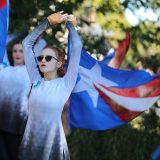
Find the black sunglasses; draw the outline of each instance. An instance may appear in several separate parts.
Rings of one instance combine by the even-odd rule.
[[[52,56],[48,55],[47,56],[39,55],[41,56],[37,56],[38,63],[39,61],[40,63],[43,59],[44,57],[45,59],[46,63],[47,62],[51,61],[52,58],[59,62],[60,61],[56,58]]]

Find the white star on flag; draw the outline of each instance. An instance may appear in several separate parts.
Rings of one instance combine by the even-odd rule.
[[[73,91],[73,93],[81,92],[83,91],[87,91],[93,103],[93,105],[96,109],[97,106],[97,103],[99,94],[96,89],[95,90],[94,84],[99,83],[105,85],[109,87],[110,86],[118,86],[118,84],[103,77],[102,74],[102,70],[97,62],[96,63],[91,69],[87,69],[81,66],[79,68],[80,79],[76,86],[75,87]]]

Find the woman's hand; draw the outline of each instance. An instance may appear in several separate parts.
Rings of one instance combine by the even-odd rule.
[[[68,21],[71,21],[74,27],[76,27],[77,23],[76,16],[72,15],[69,15]]]
[[[66,12],[64,15],[63,11],[55,13],[54,13],[48,16],[47,18],[51,26],[52,25],[56,25],[68,20],[69,16]]]

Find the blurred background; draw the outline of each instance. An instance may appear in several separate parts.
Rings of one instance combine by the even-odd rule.
[[[28,0],[16,0],[10,2],[10,15],[9,34],[17,34],[30,31],[43,19],[53,12],[64,10],[66,13],[73,14],[77,17],[77,25],[83,41],[84,48],[92,54],[96,58],[100,60],[106,55],[110,48],[116,48],[121,40],[125,37],[125,32],[129,31],[131,35],[131,44],[127,55],[122,66],[123,69],[143,69],[148,71],[153,74],[158,72],[160,65],[160,1],[154,0],[77,0]],[[68,143],[71,156],[71,160],[151,160],[151,155],[160,142],[160,102],[157,102],[151,109],[147,111],[127,125],[106,131],[98,131],[100,132],[86,130],[72,129],[71,133],[67,138]],[[65,24],[48,29],[42,37],[46,39],[48,44],[54,44],[64,48],[66,51],[67,41],[67,34]]]

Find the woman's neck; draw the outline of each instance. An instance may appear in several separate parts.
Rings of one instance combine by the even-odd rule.
[[[26,65],[24,63],[18,64],[14,63],[13,66],[21,66]]]
[[[59,77],[57,73],[58,72],[47,72],[49,73],[44,73],[44,79],[47,80],[51,80],[55,79]]]

